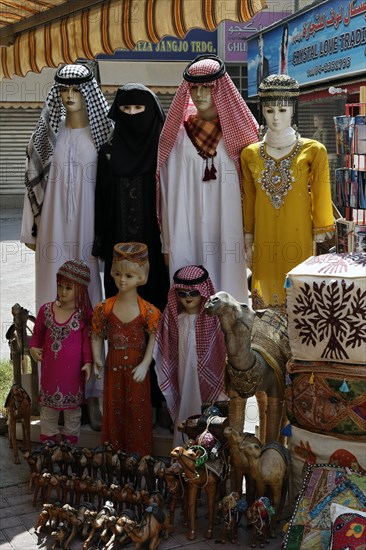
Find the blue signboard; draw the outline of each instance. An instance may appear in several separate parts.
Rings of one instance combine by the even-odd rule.
[[[97,60],[116,60],[155,61],[190,61],[199,55],[206,54],[217,54],[217,30],[211,32],[199,29],[192,29],[183,40],[176,37],[166,37],[156,44],[145,41],[139,41],[133,50],[118,50],[111,56],[103,54],[97,56]]]
[[[315,83],[341,77],[346,75],[365,74],[366,68],[366,0],[332,0],[319,4],[313,8],[273,26],[262,33],[257,34],[248,41],[248,96],[257,95],[258,86],[262,78],[270,74],[288,74],[295,79],[302,85]]]

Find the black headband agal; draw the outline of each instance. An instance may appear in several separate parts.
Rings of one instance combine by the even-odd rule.
[[[197,84],[214,81],[222,77],[226,72],[226,68],[224,63],[217,55],[211,54],[213,55],[204,55],[196,57],[185,69],[183,73],[183,78],[188,82]],[[190,67],[199,61],[200,61],[206,59],[211,59],[217,61],[220,65],[217,71],[208,75],[191,75],[189,72]]]
[[[178,276],[179,270],[180,272],[182,268],[179,269],[174,273],[173,278],[174,283],[184,285],[194,285],[199,284],[207,280],[209,276],[208,271],[201,265],[197,266],[194,266],[199,268],[204,272],[201,276],[194,279],[183,279]]]
[[[54,78],[55,82],[59,84],[67,86],[80,84],[91,81],[94,77],[92,72],[89,67],[83,65],[81,66],[87,70],[87,74],[78,76],[79,75],[74,75],[68,74],[60,75],[60,73],[64,67],[60,67],[57,71]]]

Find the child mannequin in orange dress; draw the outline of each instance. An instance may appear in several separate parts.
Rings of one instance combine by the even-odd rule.
[[[150,392],[150,379],[148,375],[160,314],[158,309],[138,295],[137,288],[146,283],[149,271],[148,252],[145,244],[132,242],[115,244],[111,272],[118,291],[117,295],[97,304],[93,312],[92,333],[92,346],[95,375],[99,376],[102,365],[101,354],[104,338],[108,339],[108,352],[104,374],[102,441],[109,441],[116,450],[123,450],[127,452],[137,452],[143,455],[152,454],[152,414]]]

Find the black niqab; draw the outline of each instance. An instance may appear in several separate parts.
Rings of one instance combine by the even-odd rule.
[[[118,90],[108,115],[115,123],[115,127],[111,142],[111,167],[115,175],[131,178],[135,178],[149,172],[155,172],[156,167],[157,151],[160,133],[165,119],[165,114],[156,95],[143,85],[138,83],[129,83]],[[118,108],[122,105],[145,105],[145,111],[131,115],[123,112]]]

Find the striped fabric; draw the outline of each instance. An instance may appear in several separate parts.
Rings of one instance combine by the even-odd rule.
[[[221,21],[227,19],[240,22],[248,21],[257,13],[268,6],[265,0],[191,0],[116,0],[102,1],[88,8],[72,13],[64,9],[65,14],[60,17],[63,2],[59,0],[50,1],[8,2],[7,17],[2,18],[1,45],[12,44],[1,48],[0,78],[10,78],[14,75],[24,76],[28,72],[40,72],[44,66],[55,67],[62,63],[72,64],[79,58],[92,59],[98,54],[112,55],[117,48],[133,48],[138,41],[150,41],[156,43],[164,36],[171,35],[183,38],[192,27],[215,30]],[[38,14],[46,9],[55,8],[55,18],[50,22],[39,24]],[[21,23],[32,15],[35,19],[36,27],[17,33],[16,23]],[[15,33],[15,39],[11,38],[10,33]]]

